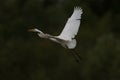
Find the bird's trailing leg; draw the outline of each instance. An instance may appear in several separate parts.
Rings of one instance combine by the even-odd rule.
[[[79,63],[82,59],[82,58],[79,53],[77,53],[75,49],[72,51],[76,53],[74,54],[78,57],[79,61]]]
[[[69,51],[73,56],[77,63],[81,63],[81,59],[82,59],[80,55],[74,50],[76,49],[71,49],[73,50],[69,50]]]

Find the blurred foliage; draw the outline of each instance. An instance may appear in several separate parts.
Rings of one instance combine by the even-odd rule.
[[[120,32],[120,28],[119,24],[120,18],[120,1],[118,0],[62,0],[0,0],[0,80],[81,80],[79,79],[86,80],[120,80],[120,36],[119,38]],[[82,56],[82,60],[81,64],[76,63],[73,57],[63,48],[59,45],[55,43],[48,40],[44,40],[39,38],[35,33],[29,33],[27,30],[35,27],[40,29],[45,32],[49,33],[53,35],[59,35],[63,28],[68,18],[72,13],[74,6],[78,6],[82,7],[83,11],[84,11],[82,16],[81,25],[78,35],[76,36],[78,44],[77,43],[76,51]]]

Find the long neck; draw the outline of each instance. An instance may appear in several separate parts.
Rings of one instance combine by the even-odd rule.
[[[39,37],[48,39],[52,40],[54,40],[50,38],[54,38],[54,36],[47,34],[42,33],[38,33],[38,35]]]
[[[57,39],[53,38],[49,38],[50,40],[56,42],[56,43],[60,43]]]

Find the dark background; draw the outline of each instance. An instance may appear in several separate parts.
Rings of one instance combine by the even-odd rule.
[[[0,80],[120,80],[120,24],[120,0],[0,0]],[[77,42],[77,46],[75,50],[82,56],[82,62],[79,64],[75,61],[72,55],[70,54],[62,47],[60,45],[45,39],[41,39],[34,33],[29,33],[27,29],[33,28],[37,28],[41,30],[46,33],[54,35],[59,35],[63,28],[67,20],[71,15],[75,6],[81,6],[84,12],[82,16],[81,25],[77,37],[76,35]]]

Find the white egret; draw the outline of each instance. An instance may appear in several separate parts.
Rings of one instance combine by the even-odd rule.
[[[42,38],[48,39],[52,41],[56,42],[60,44],[65,48],[70,49],[74,49],[76,46],[76,41],[75,36],[77,35],[80,25],[81,15],[83,12],[81,8],[79,7],[75,7],[72,15],[68,20],[63,30],[60,35],[56,36],[53,36],[49,34],[44,33],[40,30],[36,28],[32,29],[28,29],[30,30],[28,31],[37,32],[38,36]]]

